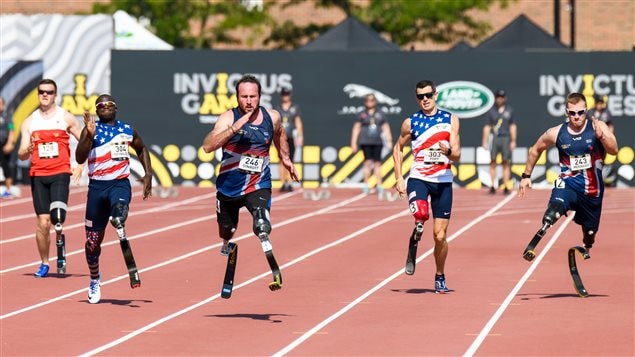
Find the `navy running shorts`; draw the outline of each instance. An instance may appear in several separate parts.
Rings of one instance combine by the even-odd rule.
[[[96,231],[104,230],[108,224],[112,209],[116,203],[122,203],[129,205],[131,201],[131,188],[130,181],[127,179],[108,180],[104,181],[100,180],[90,180],[86,206],[85,225],[87,230]]]
[[[407,182],[407,187],[408,201],[410,203],[416,200],[428,200],[428,195],[431,199],[431,207],[434,219],[435,218],[449,219],[451,215],[453,196],[452,182],[444,183],[437,183],[424,181],[419,179],[409,178]]]

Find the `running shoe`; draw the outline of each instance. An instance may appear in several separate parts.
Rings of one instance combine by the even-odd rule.
[[[35,277],[39,278],[43,278],[48,274],[49,270],[49,266],[44,264],[41,264],[38,270],[34,275]]]
[[[449,290],[446,284],[445,277],[444,275],[435,275],[435,292],[438,294],[444,294],[449,292]]]
[[[88,300],[90,304],[95,304],[99,302],[101,298],[100,280],[101,276],[101,274],[98,279],[90,279],[90,282],[88,292]]]
[[[496,191],[494,187],[490,187],[489,192],[490,195],[492,195],[496,194]]]

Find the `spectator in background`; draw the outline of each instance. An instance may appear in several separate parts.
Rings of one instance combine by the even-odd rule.
[[[604,100],[600,97],[595,99],[595,104],[593,109],[590,109],[587,116],[590,118],[594,117],[603,122],[607,124],[609,130],[614,134],[614,128],[612,120],[612,117],[610,113],[606,108]]]
[[[612,133],[614,133],[614,127],[612,119],[612,116],[606,107],[606,105],[603,98],[599,97],[595,99],[594,107],[588,111],[587,117],[591,118],[595,118],[607,124],[608,130]],[[610,187],[615,187],[617,184],[617,170],[614,165],[610,164],[606,164],[606,157],[604,157],[605,164],[602,171],[604,179],[605,186]]]
[[[281,115],[281,123],[286,132],[287,141],[289,148],[289,156],[293,161],[296,146],[303,146],[303,128],[300,108],[298,104],[292,102],[292,95],[290,90],[286,88],[283,88],[280,93],[281,97],[281,102],[279,106],[275,108]],[[289,172],[283,165],[279,165],[280,175],[280,179],[282,183],[281,192],[289,192],[293,191],[292,184],[293,181]]]
[[[491,184],[489,194],[495,194],[496,190],[495,186],[497,181],[496,168],[497,164],[496,160],[499,152],[502,156],[504,194],[509,194],[508,184],[511,176],[511,156],[513,151],[516,147],[517,129],[515,121],[513,109],[506,104],[506,93],[502,90],[498,90],[495,95],[495,104],[490,110],[487,115],[487,121],[483,129],[482,140],[482,147],[490,150],[490,168]]]
[[[13,123],[11,118],[3,116],[5,108],[5,102],[4,98],[0,97],[0,145],[2,149],[0,153],[0,163],[3,171],[5,190],[0,196],[0,198],[7,199],[14,198],[11,192],[12,180],[13,176],[10,159],[15,145],[14,128]]]
[[[365,97],[365,110],[359,114],[358,118],[353,127],[351,138],[351,149],[355,153],[361,148],[364,154],[363,172],[365,185],[363,189],[365,194],[368,194],[370,189],[368,181],[371,175],[371,171],[373,171],[377,181],[376,190],[379,195],[383,191],[381,169],[381,154],[385,139],[387,146],[392,146],[392,138],[389,124],[385,116],[382,112],[377,110],[377,100],[373,94],[370,94]]]

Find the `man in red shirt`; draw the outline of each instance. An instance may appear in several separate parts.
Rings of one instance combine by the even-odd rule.
[[[79,140],[81,129],[79,123],[75,117],[55,103],[57,88],[56,83],[50,79],[43,79],[37,85],[38,92],[39,108],[30,115],[23,123],[21,129],[21,140],[18,155],[21,160],[27,160],[31,158],[30,174],[33,203],[37,219],[36,240],[41,260],[41,264],[34,276],[44,277],[48,274],[49,268],[50,232],[52,222],[56,231],[60,236],[66,214],[71,174],[78,180],[82,170],[82,166],[76,166],[75,172],[71,172],[69,139],[71,135]]]

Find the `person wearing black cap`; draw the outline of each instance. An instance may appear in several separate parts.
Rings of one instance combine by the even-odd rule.
[[[517,128],[515,121],[513,109],[506,104],[506,94],[504,90],[498,90],[495,94],[495,104],[490,110],[487,115],[482,137],[482,147],[490,150],[490,169],[491,183],[489,193],[494,195],[496,191],[497,174],[496,176],[497,157],[500,152],[502,157],[504,194],[509,194],[509,190],[508,185],[511,175],[510,165],[511,161],[511,155],[516,146]]]
[[[281,114],[281,123],[285,130],[289,148],[289,157],[293,160],[296,144],[303,147],[303,129],[300,106],[292,101],[291,89],[284,88],[280,91],[281,101],[280,105],[274,108]],[[282,183],[281,192],[291,192],[293,189],[291,176],[284,166],[280,164],[280,179]]]

